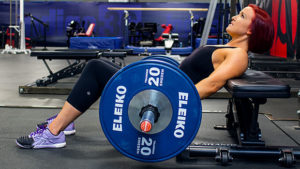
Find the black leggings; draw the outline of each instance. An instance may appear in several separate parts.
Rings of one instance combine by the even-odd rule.
[[[95,60],[90,60],[85,67],[79,79],[73,88],[67,100],[70,104],[78,110],[83,113],[84,112],[99,98],[106,84],[109,80],[117,71],[121,69],[121,67],[109,61],[102,59],[99,59]]]

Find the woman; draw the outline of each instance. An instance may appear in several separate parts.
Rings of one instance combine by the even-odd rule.
[[[227,80],[241,75],[246,71],[248,64],[248,51],[259,53],[269,50],[272,45],[274,34],[274,30],[272,21],[270,17],[265,11],[254,5],[250,5],[245,8],[237,15],[233,17],[231,22],[226,29],[232,39],[228,44],[219,46],[205,46],[197,49],[180,64],[179,68],[187,74],[193,81],[199,94],[201,99],[208,97],[223,87]],[[103,89],[108,80],[121,68],[111,63],[103,60],[92,60],[87,65],[64,105],[60,113],[56,116],[47,120],[49,125],[39,125],[37,131],[32,133],[28,136],[19,137],[16,141],[17,145],[23,148],[60,148],[66,145],[64,132],[71,134],[75,132],[73,121],[89,108],[100,96]]]

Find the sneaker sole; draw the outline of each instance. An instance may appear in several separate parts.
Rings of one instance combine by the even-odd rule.
[[[35,149],[50,148],[62,148],[66,146],[66,142],[62,143],[61,143],[50,145],[52,146],[46,145],[39,145],[32,147]]]
[[[30,145],[25,146],[20,144],[19,144],[17,140],[16,139],[16,144],[21,148],[27,149],[31,149],[33,147]]]
[[[66,142],[62,143],[54,144],[50,146],[48,145],[43,145],[33,146],[29,145],[27,146],[21,145],[16,139],[16,143],[20,148],[29,149],[35,149],[50,148],[62,148],[66,146]]]
[[[71,130],[69,131],[63,131],[66,136],[69,135],[74,135],[76,132],[76,130]]]

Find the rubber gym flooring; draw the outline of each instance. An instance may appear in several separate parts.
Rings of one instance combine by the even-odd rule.
[[[195,160],[182,162],[177,162],[175,158],[163,162],[153,163],[144,163],[133,160],[122,155],[112,147],[102,132],[98,116],[98,101],[84,114],[75,122],[77,133],[73,136],[67,136],[67,147],[60,149],[26,150],[18,148],[15,143],[15,139],[20,136],[28,134],[34,130],[36,124],[57,113],[60,109],[68,95],[23,94],[19,94],[18,90],[18,86],[27,84],[33,82],[37,79],[49,75],[42,61],[23,54],[14,55],[6,54],[0,54],[0,165],[0,169],[34,169],[61,168],[66,169],[70,168],[75,169],[140,169],[161,169],[180,168],[184,169],[199,168],[232,168],[236,169],[247,168],[284,168],[278,164],[277,159],[269,159],[265,158],[255,159],[235,159],[227,166],[222,166],[211,157],[200,157]],[[300,109],[300,99],[296,97],[292,97],[287,99],[269,99],[267,103],[261,106],[259,120],[263,138],[268,146],[300,146],[300,137],[299,130],[295,130],[294,126],[298,125],[296,112]],[[227,99],[219,99],[211,98],[202,101],[203,111],[203,116],[201,126],[197,136],[192,144],[212,143],[235,144],[234,140],[230,137],[227,131],[216,130],[212,127],[216,124],[225,124],[225,120],[224,116],[226,111]],[[66,61],[58,61],[52,60],[49,65],[55,70],[67,65]],[[299,91],[300,81],[288,79],[294,89]],[[127,57],[125,63],[130,63],[140,58],[138,57]],[[300,162],[297,158],[297,164],[292,168],[300,168]]]

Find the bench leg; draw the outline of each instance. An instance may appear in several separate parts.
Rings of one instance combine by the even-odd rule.
[[[261,131],[259,127],[258,120],[259,104],[264,104],[266,101],[266,99],[260,99],[238,98],[232,98],[234,99],[230,99],[229,104],[228,112],[226,116],[227,118],[227,123],[228,127],[227,128],[231,130],[235,129],[237,139],[239,144],[242,145],[264,145],[264,141],[262,141],[261,136]]]
[[[69,77],[72,77],[78,74],[80,74],[85,66],[86,62],[81,62],[77,60],[72,64],[54,73],[50,70],[49,73],[51,74],[47,76],[40,79],[36,80],[36,85],[39,86],[46,86],[50,84],[52,84],[56,82],[61,79]],[[47,66],[48,70],[50,69]]]
[[[227,114],[225,115],[226,119],[226,128],[229,133],[232,137],[237,137],[236,128],[237,127],[234,119],[233,110],[233,106],[232,101],[234,100],[230,99],[229,99],[227,107]]]

